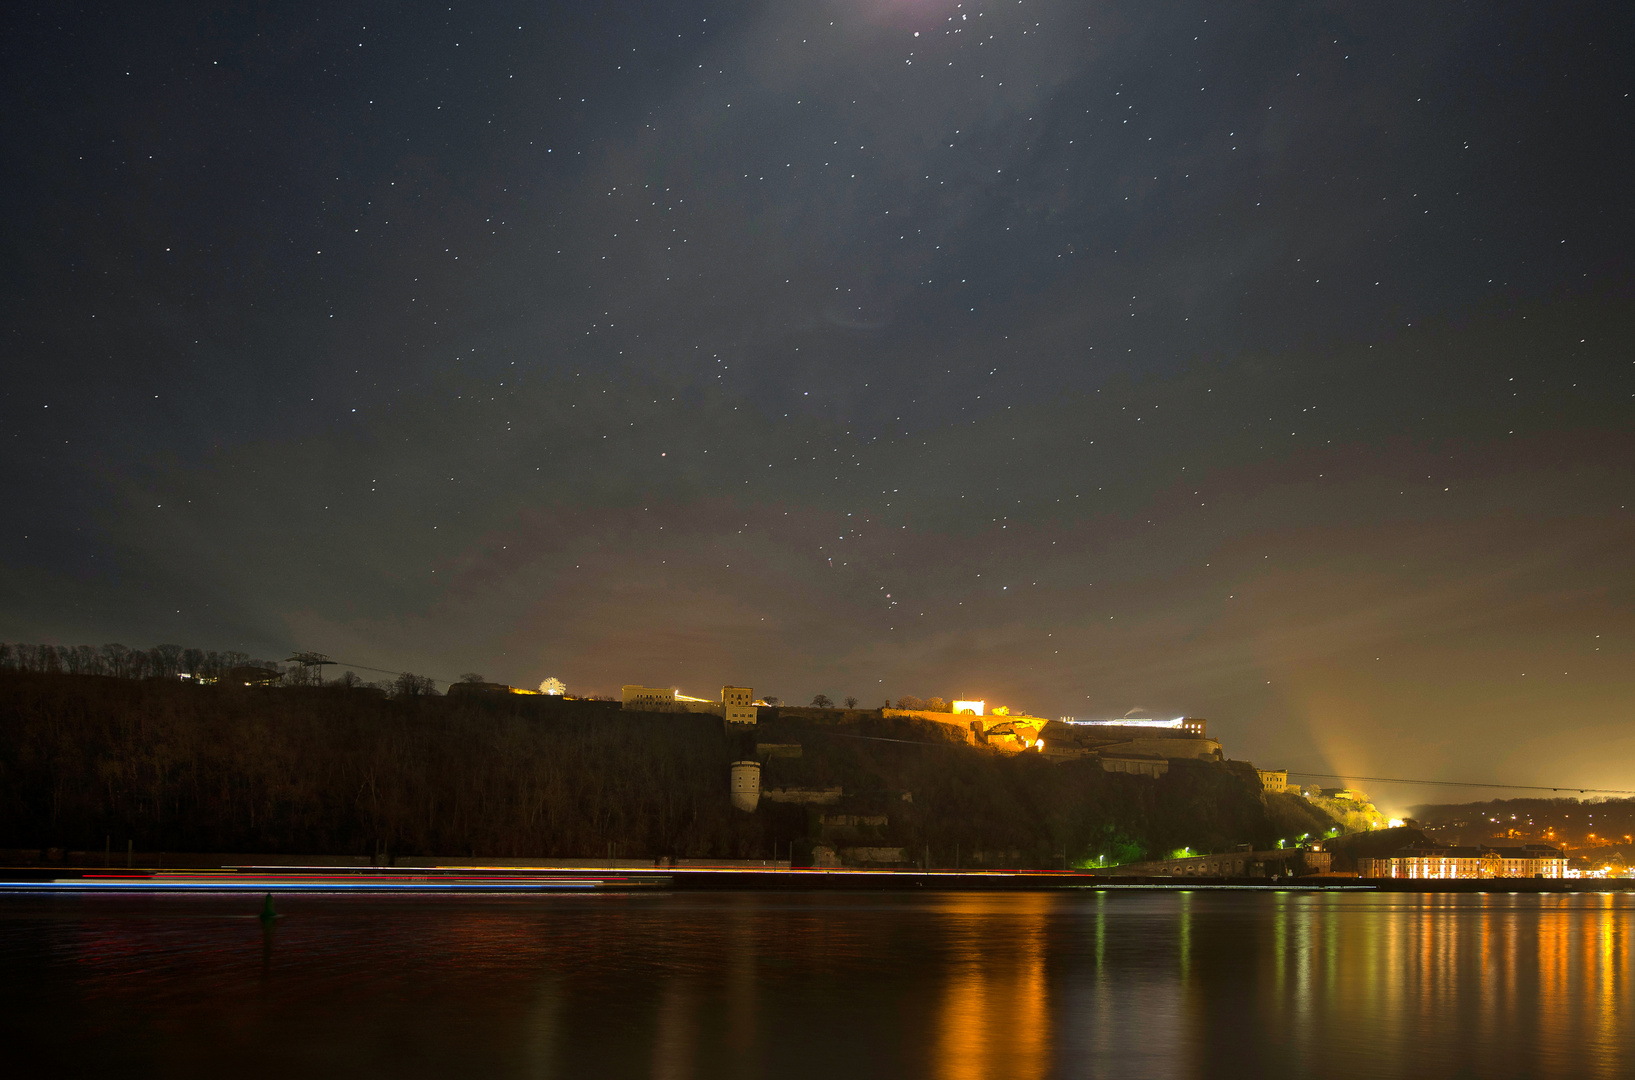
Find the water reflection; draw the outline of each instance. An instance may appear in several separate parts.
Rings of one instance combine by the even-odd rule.
[[[689,985],[680,979],[672,979],[664,989],[658,1011],[654,1043],[652,1080],[689,1080],[694,1074],[694,1058],[697,1027],[694,998]]]
[[[1628,956],[1632,908],[1627,896],[1445,895],[1350,896],[1338,894],[1280,896],[1273,914],[1274,977],[1261,980],[1259,1010],[1264,1026],[1283,1025],[1291,1060],[1317,1065],[1325,1050],[1357,1053],[1389,1075],[1434,1075],[1439,1068],[1476,1076],[1628,1076],[1635,1067],[1629,1026],[1635,1001]]]
[[[946,1080],[1004,1078],[1309,1076],[1355,1061],[1378,1077],[1635,1076],[1635,980],[1629,955],[1635,903],[1628,895],[1132,892],[944,895],[684,895],[437,902],[290,898],[273,928],[214,899],[15,901],[0,910],[0,1035],[21,1052],[75,1046],[86,1072],[213,1077],[224,1059],[241,1075],[423,1075],[701,1077],[924,1077]]]
[[[539,981],[528,1016],[520,1034],[521,1071],[523,1075],[538,1080],[548,1080],[558,1075],[555,1064],[559,1056],[563,1033],[561,1029],[562,991],[554,977],[546,976]]]
[[[977,894],[952,896],[936,907],[935,915],[947,938],[948,948],[938,1021],[934,1075],[944,1080],[986,1080],[1003,1077],[1030,1080],[1050,1075],[1051,1020],[1046,976],[1047,920],[1056,907],[1048,894],[991,895]]]

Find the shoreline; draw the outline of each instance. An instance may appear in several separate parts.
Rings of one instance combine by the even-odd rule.
[[[1598,893],[1635,891],[1633,879],[1368,879],[1322,876],[1284,879],[1141,877],[1072,871],[792,868],[787,865],[734,865],[655,867],[649,863],[614,865],[539,866],[516,861],[421,860],[428,865],[387,867],[344,866],[315,859],[286,863],[247,860],[232,864],[130,868],[91,866],[14,866],[0,872],[0,895],[159,893],[164,892],[310,892],[390,894],[532,894],[544,892],[683,891],[904,891],[965,892],[1086,890],[1125,891],[1262,891],[1421,893]]]

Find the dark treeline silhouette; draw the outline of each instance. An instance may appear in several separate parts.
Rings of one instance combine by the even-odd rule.
[[[67,646],[0,642],[0,669],[53,674],[95,675],[129,679],[172,678],[202,683],[233,682],[256,685],[315,686],[325,685],[321,666],[297,664],[254,658],[243,652],[206,650],[165,643],[145,649],[134,649],[121,644]],[[419,697],[436,693],[436,679],[410,673],[398,673],[393,679],[368,682],[348,669],[333,682],[344,687],[367,686],[398,697]]]
[[[939,697],[934,697],[927,699],[923,699],[911,696],[903,696],[897,700],[895,708],[903,710],[942,712],[952,712],[952,704]]]
[[[808,856],[817,843],[902,846],[907,860],[941,866],[987,861],[1044,868],[1138,859],[1186,846],[1202,852],[1245,842],[1266,846],[1279,833],[1248,765],[1178,762],[1160,779],[1105,773],[1093,758],[1056,765],[1036,754],[1005,756],[964,744],[962,731],[929,720],[865,713],[843,723],[765,709],[760,726],[728,731],[714,715],[623,712],[618,703],[482,692],[439,695],[406,685],[398,694],[348,685],[270,686],[43,673],[14,667],[0,672],[0,848],[196,852],[576,858],[766,858],[777,852]],[[734,811],[728,800],[730,762],[759,754],[760,745],[801,745],[799,757],[767,756],[762,788],[844,788],[844,802],[830,807],[781,803],[769,797],[754,815]],[[871,825],[835,825],[835,815],[868,815]]]
[[[172,644],[160,644],[147,649],[135,649],[119,644],[65,646],[0,642],[0,671],[5,669],[52,674],[59,673],[109,676],[126,679],[191,677],[196,679],[217,680],[237,670],[252,669],[257,672],[282,673],[284,668],[276,662],[252,658],[246,653],[209,651]]]
[[[149,850],[371,854],[375,852],[563,857],[615,854],[732,856],[760,841],[728,807],[725,735],[716,717],[625,715],[605,703],[560,702],[547,716],[538,699],[424,696],[398,697],[341,686],[277,688],[12,672],[0,672],[0,847],[99,849],[106,843]]]

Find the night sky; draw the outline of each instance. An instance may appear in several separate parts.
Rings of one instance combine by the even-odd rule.
[[[586,695],[639,681],[708,696],[730,681],[787,699],[972,696],[1049,716],[1205,715],[1233,758],[1325,772],[1635,788],[1635,322],[1630,254],[1635,231],[1635,20],[1622,4],[1238,4],[807,0],[753,4],[60,5],[8,14],[0,31],[4,283],[0,640],[181,644],[279,657],[297,647],[380,668],[533,684],[552,674]]]

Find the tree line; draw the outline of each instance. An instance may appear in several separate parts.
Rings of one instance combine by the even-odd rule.
[[[245,652],[205,650],[173,644],[159,644],[146,649],[133,648],[117,643],[75,646],[0,642],[0,669],[47,674],[89,675],[138,680],[156,678],[187,680],[204,683],[231,681],[259,685],[324,686],[321,667],[254,658]],[[390,679],[367,681],[347,669],[333,683],[349,688],[366,687],[397,697],[415,698],[437,693],[436,679],[411,673],[401,673]]]
[[[911,696],[899,697],[894,705],[889,698],[880,707],[914,711],[952,712],[952,704],[939,697],[924,699]],[[812,698],[811,707],[822,708],[831,708],[838,707],[836,701],[823,693],[818,693]],[[849,710],[858,708],[859,700],[854,696],[846,696],[838,705]],[[771,697],[763,698],[769,705],[777,705],[779,699]]]
[[[99,646],[10,643],[0,642],[0,669],[52,674],[96,675],[130,679],[187,677],[212,680],[223,678],[236,669],[246,669],[280,675],[285,672],[278,662],[253,658],[245,652],[204,650],[172,644],[162,644],[143,649],[112,643]]]
[[[342,854],[418,854],[535,857],[752,857],[761,841],[755,819],[732,811],[727,800],[729,749],[718,717],[626,714],[615,704],[495,696],[394,696],[341,686],[279,688],[38,673],[13,669],[0,673],[0,848],[98,850],[130,844],[138,850]]]

